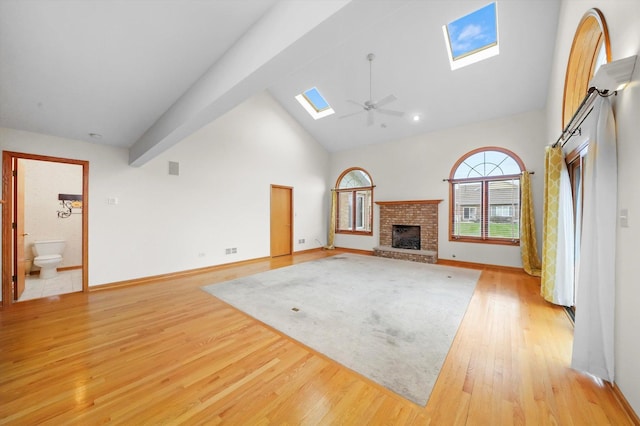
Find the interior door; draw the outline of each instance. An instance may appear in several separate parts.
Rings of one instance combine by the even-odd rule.
[[[271,257],[287,255],[292,254],[292,239],[293,241],[292,227],[293,218],[292,211],[292,196],[293,189],[290,187],[271,185],[271,218],[270,222],[271,238]]]
[[[14,253],[14,266],[15,276],[13,292],[14,300],[18,300],[24,291],[25,287],[25,271],[24,262],[25,258],[24,251],[24,238],[25,234],[24,229],[24,169],[20,164],[19,159],[14,159],[14,169],[13,178],[15,202],[14,205],[13,229]]]

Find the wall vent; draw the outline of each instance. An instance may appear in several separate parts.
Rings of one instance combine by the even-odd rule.
[[[179,162],[169,161],[169,175],[179,176]]]

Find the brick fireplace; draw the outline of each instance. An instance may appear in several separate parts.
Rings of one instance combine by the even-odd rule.
[[[382,201],[376,202],[380,207],[379,246],[374,248],[374,255],[383,257],[407,260],[426,263],[436,263],[438,256],[438,205],[443,200],[413,200],[409,201]],[[419,228],[419,249],[393,247],[394,226]]]

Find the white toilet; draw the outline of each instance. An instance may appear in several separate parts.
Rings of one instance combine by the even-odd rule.
[[[61,263],[63,259],[62,256],[66,244],[64,240],[45,240],[41,241],[35,241],[33,245],[33,252],[35,257],[32,263],[40,268],[40,279],[46,279],[54,277],[57,273],[57,268]]]

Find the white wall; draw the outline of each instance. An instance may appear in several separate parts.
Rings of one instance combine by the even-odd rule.
[[[270,183],[294,187],[294,241],[305,237],[306,244],[294,244],[294,251],[319,247],[326,230],[328,153],[300,128],[268,94],[264,93],[255,96],[140,168],[128,167],[128,150],[9,129],[0,129],[0,149],[84,160],[89,160],[89,276],[90,286],[255,258],[269,256],[270,246],[269,214],[270,202]],[[168,175],[168,161],[180,162],[180,176]],[[237,255],[225,255],[225,248],[237,247]],[[118,198],[118,205],[107,204],[107,198]]]
[[[25,182],[24,199],[25,206],[24,228],[27,235],[24,240],[25,244],[25,259],[33,259],[32,245],[35,240],[63,239],[66,243],[61,267],[82,265],[82,214],[72,214],[65,218],[60,218],[57,213],[62,207],[58,198],[58,194],[82,194],[82,166],[78,165],[21,159],[18,164],[25,172],[24,178]],[[35,265],[32,269],[39,269]]]
[[[629,228],[618,228],[617,238],[616,295],[616,334],[615,338],[616,368],[615,381],[636,412],[640,414],[640,340],[637,335],[640,324],[640,310],[638,306],[640,299],[640,263],[637,256],[640,237],[640,193],[637,188],[638,182],[638,164],[640,160],[640,65],[636,65],[632,83],[613,100],[615,116],[617,123],[618,169],[618,207],[629,209]],[[561,113],[566,67],[574,34],[580,20],[588,8],[595,7],[601,9],[607,23],[611,42],[612,61],[634,55],[640,55],[640,2],[636,0],[564,0],[561,7],[556,48],[549,91],[547,113],[549,139],[558,137],[561,129]]]
[[[521,267],[520,247],[457,242],[448,241],[449,184],[442,180],[448,178],[452,168],[458,159],[473,149],[488,146],[497,146],[509,149],[520,157],[529,171],[534,171],[532,183],[539,244],[542,225],[542,211],[544,175],[545,117],[542,110],[474,124],[387,143],[369,146],[332,154],[328,185],[333,187],[341,172],[350,167],[362,167],[370,173],[375,184],[374,201],[416,200],[421,199],[442,199],[439,208],[439,258],[506,266]],[[335,246],[366,250],[370,250],[379,243],[379,210],[376,206],[374,210],[374,233],[371,237],[337,234]]]

